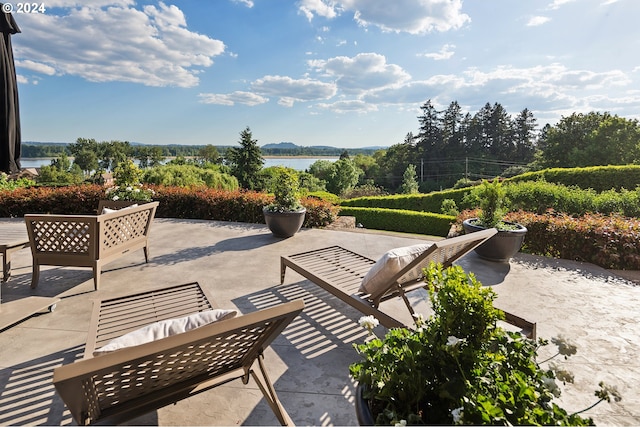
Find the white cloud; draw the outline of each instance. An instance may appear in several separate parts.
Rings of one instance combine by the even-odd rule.
[[[470,17],[462,12],[462,0],[334,0],[302,0],[299,5],[299,10],[310,20],[316,15],[331,19],[336,17],[343,11],[353,12],[355,20],[362,26],[374,26],[388,32],[405,32],[413,34],[422,34],[434,31],[446,31],[460,28],[470,21]]]
[[[576,1],[577,0],[554,0],[549,4],[548,8],[553,10],[557,9],[566,4]]]
[[[452,50],[455,49],[455,45],[451,44],[445,44],[440,50],[439,52],[436,52],[420,54],[417,56],[423,56],[435,60],[443,60],[450,59],[456,53]]]
[[[335,18],[340,13],[337,9],[336,2],[332,1],[318,0],[301,0],[298,4],[299,11],[306,16],[309,21],[311,21],[315,15],[330,19]]]
[[[318,72],[329,77],[335,78],[339,89],[347,93],[360,93],[367,90],[375,89],[399,85],[410,80],[411,76],[398,65],[386,63],[386,58],[382,55],[374,53],[362,53],[352,57],[341,56],[332,58],[325,60],[311,60],[307,63]]]
[[[343,101],[339,101],[332,103],[320,103],[315,106],[322,110],[326,110],[331,111],[337,113],[348,113],[352,112],[363,113],[373,112],[378,110],[378,108],[375,104],[367,103],[361,100],[347,100]]]
[[[266,96],[272,96],[279,97],[279,104],[285,106],[292,106],[295,101],[311,101],[331,98],[336,94],[337,90],[335,84],[331,83],[326,83],[321,81],[308,78],[300,79],[294,79],[290,77],[282,76],[274,76],[268,75],[251,83],[251,89],[256,93]]]
[[[220,94],[202,93],[197,96],[202,100],[199,102],[206,104],[215,104],[228,106],[232,106],[237,104],[241,104],[249,106],[253,106],[265,103],[269,101],[269,99],[250,92],[240,91],[236,91],[229,94]]]
[[[30,60],[26,60],[22,61],[16,60],[14,65],[19,68],[25,68],[36,72],[41,74],[50,75],[55,75],[56,71],[54,67],[49,66],[45,64],[35,62]]]
[[[529,19],[529,20],[526,25],[529,26],[537,26],[542,25],[552,20],[548,17],[542,16],[534,16]]]
[[[640,106],[640,91],[617,91],[625,95],[614,95],[614,88],[623,89],[632,84],[632,80],[621,70],[612,70],[604,72],[595,72],[584,70],[572,70],[560,64],[522,68],[507,66],[499,66],[485,72],[477,68],[469,68],[458,74],[447,74],[435,75],[426,80],[408,82],[401,86],[368,91],[358,99],[364,103],[379,105],[415,105],[430,99],[437,105],[443,108],[455,99],[468,110],[477,110],[487,102],[499,102],[509,110],[527,108],[535,112],[539,119],[556,120],[561,116],[577,112],[612,110],[611,106],[627,107],[636,105]],[[612,95],[600,96],[603,89]]]
[[[254,6],[254,2],[251,0],[233,0],[234,3],[238,3],[243,5],[249,8],[253,8]]]
[[[189,30],[183,13],[178,7],[160,2],[157,7],[149,5],[140,10],[135,8],[133,0],[97,0],[88,4],[70,0],[52,0],[46,7],[64,7],[69,9],[66,15],[40,14],[21,14],[19,24],[23,34],[13,39],[15,56],[19,62],[37,64],[49,75],[52,68],[57,75],[75,75],[94,82],[122,81],[152,86],[194,87],[199,83],[200,67],[210,67],[213,63],[212,58],[223,53],[226,45],[222,42]]]

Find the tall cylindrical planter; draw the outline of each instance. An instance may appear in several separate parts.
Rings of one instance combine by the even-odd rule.
[[[363,384],[358,384],[356,388],[355,406],[356,414],[357,419],[360,426],[370,426],[375,425],[375,421],[368,401],[363,395],[365,391],[367,386]]]
[[[513,230],[500,230],[493,236],[482,244],[475,248],[474,250],[481,258],[492,261],[501,262],[508,262],[522,247],[527,230],[523,225],[514,223],[508,223],[516,228]],[[463,222],[463,227],[466,233],[470,233],[486,229],[485,227],[473,224],[478,218],[471,218]]]
[[[275,237],[284,238],[290,237],[296,234],[303,225],[306,213],[306,208],[295,212],[272,212],[264,208],[263,211],[265,219],[265,222],[272,233]]]

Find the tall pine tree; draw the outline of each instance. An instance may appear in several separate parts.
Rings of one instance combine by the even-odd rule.
[[[263,166],[264,162],[261,152],[256,140],[253,139],[250,128],[248,126],[240,134],[240,147],[233,147],[228,149],[226,153],[226,159],[231,169],[232,173],[238,180],[241,187],[247,189],[261,189],[261,184],[259,178],[259,173]]]

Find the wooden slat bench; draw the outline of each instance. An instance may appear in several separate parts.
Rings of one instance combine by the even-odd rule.
[[[138,206],[119,210],[115,212],[96,215],[27,214],[25,217],[33,259],[33,271],[31,287],[36,288],[38,283],[41,265],[88,267],[93,268],[94,288],[99,289],[102,266],[119,258],[129,252],[142,248],[144,252],[145,262],[149,261],[148,242],[148,235],[159,202],[150,202]]]

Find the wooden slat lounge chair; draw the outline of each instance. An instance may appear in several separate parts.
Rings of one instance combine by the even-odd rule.
[[[223,320],[165,338],[93,357],[94,350],[114,338],[154,322],[188,315],[217,307],[207,292],[196,282],[117,298],[95,301],[84,359],[55,369],[53,383],[78,425],[120,423],[236,379],[241,379],[245,385],[252,376],[281,425],[293,424],[278,398],[266,371],[262,353],[293,319],[302,311],[304,304],[301,299],[230,319]]]
[[[366,315],[374,315],[386,328],[412,327],[412,324],[407,324],[387,314],[379,309],[380,304],[395,297],[401,297],[413,318],[414,310],[405,294],[420,288],[427,288],[422,278],[406,280],[405,276],[421,276],[412,273],[428,266],[432,261],[447,267],[495,234],[497,229],[489,229],[452,238],[437,241],[389,279],[388,284],[377,293],[367,294],[359,291],[363,278],[376,263],[376,261],[338,246],[324,248],[287,256],[281,256],[281,284],[284,283],[286,268],[290,268]],[[526,336],[536,339],[536,324],[505,311],[505,320],[519,328]]]

